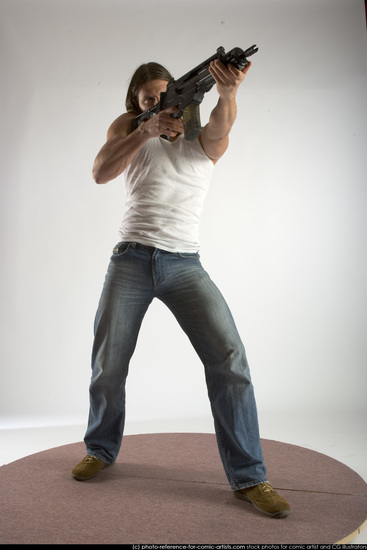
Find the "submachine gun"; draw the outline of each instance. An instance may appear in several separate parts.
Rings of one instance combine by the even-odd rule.
[[[200,135],[202,129],[200,119],[200,104],[204,98],[204,94],[210,90],[216,82],[209,71],[211,61],[218,59],[226,66],[230,64],[234,65],[240,71],[249,64],[247,58],[258,51],[258,47],[254,45],[244,51],[236,46],[226,54],[223,47],[219,47],[214,55],[193,69],[177,80],[172,79],[168,82],[166,92],[161,92],[159,102],[153,107],[143,112],[132,120],[132,130],[134,130],[142,123],[148,120],[161,111],[171,107],[175,107],[179,109],[179,114],[170,116],[183,117],[184,137],[186,141],[192,141]],[[166,136],[162,135],[163,138],[170,139]]]

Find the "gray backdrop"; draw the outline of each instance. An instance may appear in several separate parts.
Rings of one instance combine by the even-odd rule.
[[[217,165],[204,213],[201,234],[203,263],[229,302],[247,350],[260,411],[336,410],[365,410],[367,341],[366,336],[366,204],[367,70],[366,27],[363,0],[227,0],[223,3],[204,0],[134,0],[0,0],[1,82],[1,360],[0,413],[1,426],[86,422],[93,320],[111,250],[115,242],[125,200],[121,178],[99,187],[91,179],[93,159],[104,142],[108,125],[123,112],[127,81],[139,63],[153,60],[165,64],[177,78],[214,53],[218,46],[246,48],[255,43],[260,47],[247,78],[238,95],[238,118],[232,133],[230,149]],[[210,413],[202,366],[173,317],[159,302],[154,302],[145,319],[128,381],[128,420],[209,417]],[[201,110],[204,124],[217,97],[215,88],[204,99]]]

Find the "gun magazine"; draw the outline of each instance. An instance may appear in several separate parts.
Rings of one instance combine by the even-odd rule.
[[[201,126],[200,113],[200,103],[193,101],[185,108],[182,115],[184,128],[184,136],[186,141],[193,141],[200,135],[202,130]]]

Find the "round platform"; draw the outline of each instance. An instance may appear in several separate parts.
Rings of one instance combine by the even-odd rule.
[[[70,444],[35,454],[1,467],[0,474],[2,497],[0,506],[1,544],[268,544],[329,544],[346,542],[358,533],[367,518],[367,485],[358,474],[343,464],[327,456],[298,446],[267,440],[262,442],[270,482],[291,504],[292,512],[289,518],[278,520],[260,514],[251,504],[235,499],[229,487],[219,457],[214,434],[153,434],[125,436],[120,454],[115,465],[87,482],[77,482],[70,476],[71,468],[85,456],[84,443]]]

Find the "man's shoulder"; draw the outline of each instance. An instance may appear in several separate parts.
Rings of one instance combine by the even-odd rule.
[[[128,112],[122,114],[113,121],[108,130],[108,139],[122,134],[129,134],[131,131],[131,120],[137,116],[133,113]]]

